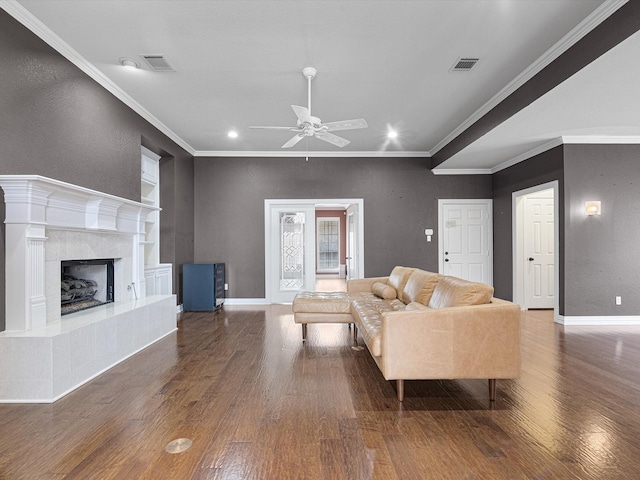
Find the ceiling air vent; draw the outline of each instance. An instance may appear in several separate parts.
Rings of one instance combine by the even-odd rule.
[[[455,63],[451,70],[452,71],[470,71],[476,64],[479,60],[479,58],[472,58],[464,57],[458,59]]]
[[[168,62],[165,58],[163,54],[140,54],[152,71],[161,72],[175,72],[175,70]]]

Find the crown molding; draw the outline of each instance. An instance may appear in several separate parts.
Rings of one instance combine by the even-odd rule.
[[[533,157],[539,154],[563,144],[563,140],[562,137],[557,137],[538,146],[532,149],[509,160],[502,163],[491,168],[491,174],[496,173],[509,167]]]
[[[403,151],[315,151],[311,152],[297,151],[194,151],[193,157],[280,157],[285,158],[289,157],[306,158],[337,158],[369,158],[373,157],[392,158],[430,158],[431,154],[427,151],[423,152]]]
[[[493,173],[490,169],[486,168],[472,169],[474,168],[460,169],[440,169],[436,168],[431,170],[434,175],[485,175]]]
[[[150,123],[191,155],[196,151],[186,142],[156,117],[143,107],[88,61],[74,49],[65,42],[30,12],[16,1],[0,0],[0,7],[71,62],[100,85]]]
[[[523,71],[486,103],[477,110],[460,125],[429,151],[434,155],[461,134],[542,70],[620,8],[629,0],[612,0],[603,3],[579,24]]]
[[[610,135],[587,135],[583,136],[561,136],[562,143],[567,144],[636,144],[640,143],[640,136]]]
[[[539,154],[563,144],[640,144],[640,136],[610,135],[574,135],[572,136],[562,136],[555,138],[516,157],[492,168],[490,173],[495,173],[533,157]]]

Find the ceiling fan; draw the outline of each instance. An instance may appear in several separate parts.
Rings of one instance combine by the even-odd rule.
[[[339,147],[343,147],[349,144],[349,140],[330,133],[334,131],[367,128],[368,126],[364,119],[356,119],[322,123],[321,119],[311,115],[311,80],[317,75],[317,70],[312,67],[306,67],[301,71],[308,82],[308,107],[304,107],[295,105],[290,105],[297,117],[297,125],[293,127],[277,126],[251,126],[252,129],[263,129],[286,130],[296,132],[295,136],[283,144],[281,148],[289,148],[294,146],[305,137],[315,137]]]

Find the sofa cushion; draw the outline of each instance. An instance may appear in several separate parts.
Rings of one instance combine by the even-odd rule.
[[[404,309],[405,305],[397,299],[393,300],[383,300],[372,295],[368,296],[362,295],[352,296],[351,307],[351,314],[359,327],[362,335],[372,355],[377,356],[381,356],[381,321],[382,313],[387,312],[400,311]]]
[[[409,304],[412,302],[418,302],[424,305],[428,305],[435,287],[442,275],[418,269],[415,269],[411,274],[404,288],[402,300],[405,304]]]
[[[397,295],[395,290],[392,286],[385,284],[381,282],[375,282],[372,286],[372,292],[376,296],[386,300],[391,300],[395,299]]]
[[[463,306],[477,305],[490,303],[494,290],[492,286],[483,283],[473,282],[450,276],[444,276],[438,282],[434,290],[428,305],[431,308],[441,308]]]
[[[428,307],[421,303],[417,302],[412,302],[408,304],[407,303],[405,310],[408,311],[424,310],[428,309]]]
[[[350,313],[350,300],[349,295],[344,292],[318,292],[300,291],[296,296],[293,301],[292,309],[294,313]]]
[[[411,274],[414,270],[414,268],[405,267],[399,266],[395,266],[390,275],[388,280],[388,284],[393,287],[396,291],[398,299],[403,299],[403,294],[405,286]]]

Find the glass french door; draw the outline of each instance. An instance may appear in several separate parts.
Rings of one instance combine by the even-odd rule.
[[[269,281],[271,303],[290,303],[300,290],[313,290],[315,285],[315,208],[311,206],[271,206],[271,262],[272,266]]]
[[[360,278],[359,265],[360,267],[359,252],[359,246],[360,244],[358,236],[359,227],[358,206],[356,203],[348,207],[347,212],[347,279],[351,279]]]

